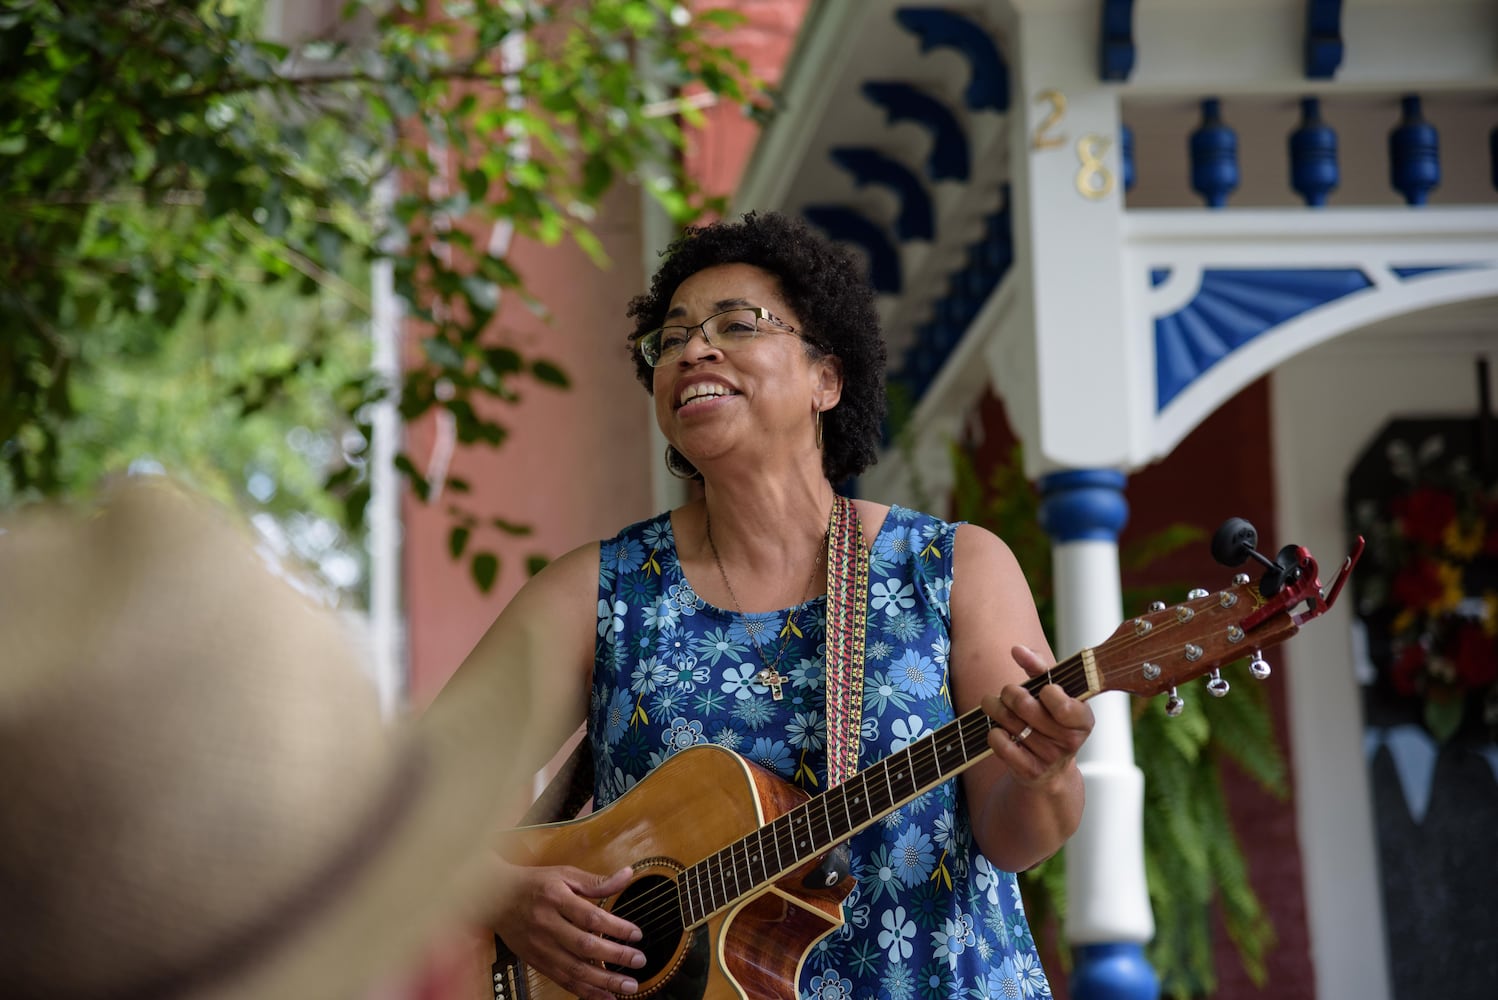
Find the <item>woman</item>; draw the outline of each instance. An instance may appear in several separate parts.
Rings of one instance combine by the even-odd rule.
[[[854,260],[795,221],[771,213],[689,231],[671,247],[648,292],[630,303],[637,375],[652,394],[673,472],[702,482],[698,499],[558,559],[518,594],[471,657],[491,670],[514,658],[557,665],[543,716],[587,721],[596,770],[595,806],[615,801],[663,760],[693,743],[718,742],[816,793],[828,786],[825,654],[828,624],[829,540],[838,484],[874,461],[884,408],[884,350],[871,295]],[[1093,726],[1091,709],[1049,685],[1035,698],[1019,685],[1053,663],[1026,581],[1007,546],[987,531],[860,499],[852,504],[869,568],[862,662],[837,667],[862,672],[856,754],[863,768],[980,704],[996,725],[987,738],[994,754],[859,832],[850,842],[855,887],[843,906],[847,923],[813,948],[800,974],[803,997],[1048,995],[1013,875],[1053,854],[1078,826],[1084,790],[1074,757]],[[493,924],[505,943],[534,969],[581,997],[604,1000],[639,988],[624,970],[643,967],[639,928],[595,904],[629,886],[631,874],[554,867],[523,869]]]

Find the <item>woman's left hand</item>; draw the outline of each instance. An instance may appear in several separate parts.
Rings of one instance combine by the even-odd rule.
[[[988,736],[989,745],[1019,783],[1034,788],[1052,783],[1070,768],[1071,763],[1094,727],[1094,714],[1087,704],[1068,695],[1058,684],[1047,684],[1034,696],[1020,684],[1009,684],[997,694],[983,697],[981,706],[996,724]],[[1031,677],[1043,675],[1055,664],[1026,646],[1015,646],[1011,652],[1015,660]]]

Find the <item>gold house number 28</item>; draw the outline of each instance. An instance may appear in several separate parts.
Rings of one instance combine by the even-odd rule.
[[[1093,200],[1105,198],[1112,192],[1115,182],[1114,176],[1103,161],[1112,143],[1109,137],[1093,133],[1080,136],[1075,145],[1079,165],[1075,178],[1076,189],[1083,197]],[[1049,110],[1035,128],[1031,144],[1033,149],[1040,150],[1059,148],[1067,144],[1067,136],[1057,128],[1066,115],[1067,101],[1063,93],[1054,89],[1046,89],[1036,94],[1035,103],[1049,105]]]

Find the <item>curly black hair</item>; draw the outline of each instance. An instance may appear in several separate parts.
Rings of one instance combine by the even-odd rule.
[[[843,386],[839,405],[823,413],[823,473],[835,484],[861,472],[876,461],[886,403],[885,379],[886,353],[872,290],[857,259],[798,219],[774,212],[748,213],[738,222],[725,221],[685,230],[663,253],[664,260],[646,292],[630,301],[627,314],[636,322],[628,340],[640,382],[652,391],[653,370],[634,348],[640,338],[662,325],[677,287],[697,272],[719,265],[739,263],[755,266],[774,276],[785,299],[803,324],[801,332],[812,355],[833,354],[841,363]]]

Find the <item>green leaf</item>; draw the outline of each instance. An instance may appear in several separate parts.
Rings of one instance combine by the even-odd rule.
[[[464,294],[475,313],[485,316],[491,315],[498,308],[500,290],[498,285],[477,275],[468,275],[463,277],[461,284]]]
[[[526,571],[528,576],[534,576],[547,566],[550,561],[546,556],[538,554],[533,554],[526,557]]]
[[[455,346],[439,335],[433,335],[422,340],[421,345],[423,353],[429,361],[443,369],[451,371],[463,369],[464,363],[463,356]]]
[[[582,194],[587,201],[592,202],[599,200],[612,184],[614,177],[614,170],[606,155],[596,152],[585,159],[582,168],[583,187]]]
[[[565,389],[570,387],[570,381],[563,370],[559,366],[552,362],[544,360],[536,360],[531,363],[531,371],[534,377],[542,383]]]
[[[497,578],[499,567],[499,558],[491,552],[484,551],[474,554],[470,563],[470,572],[480,591],[487,594],[492,588]]]
[[[518,373],[522,370],[523,364],[520,354],[515,350],[505,347],[497,347],[485,350],[483,354],[486,366],[489,370],[499,375]]]
[[[577,244],[587,255],[592,263],[600,269],[606,269],[610,264],[610,260],[602,244],[591,230],[584,227],[575,227],[572,232],[573,239]]]
[[[430,485],[424,476],[416,469],[414,464],[406,454],[402,453],[395,458],[394,463],[397,469],[403,473],[411,483],[413,490],[424,503],[430,495]]]
[[[512,536],[523,537],[531,535],[534,529],[530,526],[508,521],[494,516],[491,520],[492,525],[499,530]]]
[[[1454,736],[1461,726],[1465,709],[1465,701],[1460,697],[1440,697],[1432,694],[1424,703],[1423,715],[1426,726],[1440,743],[1446,743]]]
[[[470,535],[470,529],[460,525],[453,527],[449,534],[448,546],[451,556],[455,560],[461,557],[467,545]]]
[[[466,193],[471,201],[475,203],[483,202],[487,196],[489,185],[489,178],[486,172],[481,169],[475,167],[463,170],[460,176]]]

